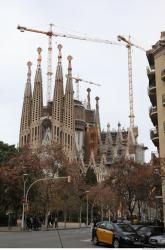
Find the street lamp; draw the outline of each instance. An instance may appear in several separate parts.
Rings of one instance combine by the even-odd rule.
[[[88,227],[88,195],[89,191],[84,192],[86,193],[87,206],[86,209],[86,224]]]
[[[23,190],[23,194],[22,205],[23,205],[22,212],[22,218],[21,225],[21,229],[24,230],[24,223],[25,215],[24,217],[25,213],[25,207],[26,197],[25,199],[26,193],[26,184],[28,177],[27,179],[28,174],[24,173],[26,174],[23,174],[23,179],[24,183],[23,187],[24,186]]]

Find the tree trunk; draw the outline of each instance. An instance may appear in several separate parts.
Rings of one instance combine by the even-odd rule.
[[[139,222],[141,219],[141,207],[139,199],[138,201],[138,216]]]
[[[66,228],[67,215],[66,206],[65,204],[64,209],[64,228]]]
[[[79,220],[79,226],[81,229],[81,223],[82,217],[81,219],[82,215],[82,202],[80,203],[80,207]]]

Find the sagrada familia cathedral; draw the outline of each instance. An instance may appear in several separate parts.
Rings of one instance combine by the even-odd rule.
[[[99,97],[95,97],[96,105],[94,110],[91,106],[90,95],[91,88],[87,88],[87,100],[85,104],[78,100],[74,99],[72,72],[72,64],[71,66],[72,57],[68,55],[68,70],[66,84],[64,93],[64,82],[62,64],[62,56],[61,52],[62,46],[58,44],[58,61],[56,70],[54,91],[53,96],[53,100],[48,102],[46,107],[43,104],[43,93],[41,63],[41,53],[42,49],[38,48],[38,60],[34,83],[33,92],[32,94],[31,77],[31,62],[27,63],[28,69],[26,86],[25,87],[22,112],[20,128],[19,145],[21,148],[27,144],[32,148],[36,149],[42,145],[45,145],[53,143],[59,143],[61,144],[68,159],[68,161],[77,161],[81,162],[82,170],[85,173],[89,167],[93,168],[97,178],[98,182],[100,182],[108,176],[110,167],[114,162],[125,158],[134,160],[140,163],[144,163],[144,152],[146,148],[143,144],[137,144],[138,131],[137,127],[130,128],[125,130],[119,122],[117,130],[111,130],[109,122],[107,125],[107,131],[101,130],[99,111]]]

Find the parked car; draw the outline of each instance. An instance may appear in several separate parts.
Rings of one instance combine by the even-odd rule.
[[[97,228],[95,228],[95,231],[93,239],[93,243],[96,245],[100,243],[102,243],[110,245],[116,248],[125,246],[128,247],[142,246],[143,245],[141,237],[136,232],[129,224],[125,223],[114,223],[110,221],[104,221],[102,222],[97,224]]]
[[[151,236],[149,239],[149,244],[156,247],[165,247],[165,232],[164,234],[155,236]]]
[[[142,225],[135,224],[131,224],[132,227],[136,230],[142,226]]]
[[[136,230],[137,233],[142,237],[143,241],[144,244],[148,244],[149,242],[149,240],[151,236],[155,236],[162,235],[165,231],[164,232],[164,227],[160,226],[153,226],[149,225],[151,226],[147,225],[148,226],[142,225],[144,226],[141,226],[137,229]]]

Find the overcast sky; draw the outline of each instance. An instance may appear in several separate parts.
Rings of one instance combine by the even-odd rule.
[[[32,61],[32,85],[33,83],[37,60],[37,47],[41,46],[43,50],[42,71],[43,75],[44,101],[46,99],[47,46],[48,40],[47,36],[29,32],[22,33],[16,29],[18,24],[29,27],[47,31],[49,28],[49,22],[55,24],[54,31],[84,35],[117,41],[117,35],[131,36],[132,41],[146,49],[150,49],[152,45],[160,38],[160,32],[164,30],[164,20],[165,0],[67,0],[27,0],[0,0],[0,29],[1,33],[0,44],[0,58],[1,62],[0,73],[0,115],[1,119],[0,136],[0,140],[10,144],[17,144],[19,140],[19,131],[21,114],[24,91],[27,75],[27,61]],[[87,87],[91,87],[92,108],[95,108],[95,97],[100,96],[100,116],[102,129],[106,130],[108,121],[113,129],[117,129],[117,124],[119,120],[123,128],[128,128],[129,124],[128,83],[127,49],[123,46],[108,45],[99,43],[95,43],[63,38],[53,38],[53,71],[55,72],[57,57],[57,44],[61,43],[63,46],[62,52],[63,56],[63,73],[67,74],[67,57],[70,53],[74,58],[72,62],[74,77],[78,74],[82,78],[102,85],[101,87],[93,86],[82,83],[80,88],[81,98],[83,101],[86,97],[86,91]],[[146,160],[150,160],[150,152],[156,150],[150,139],[150,130],[153,126],[150,120],[148,110],[151,104],[147,95],[148,81],[146,73],[146,68],[148,64],[145,53],[141,49],[133,48],[132,52],[135,124],[139,127],[139,135],[138,142],[146,145],[149,149],[146,153]]]

